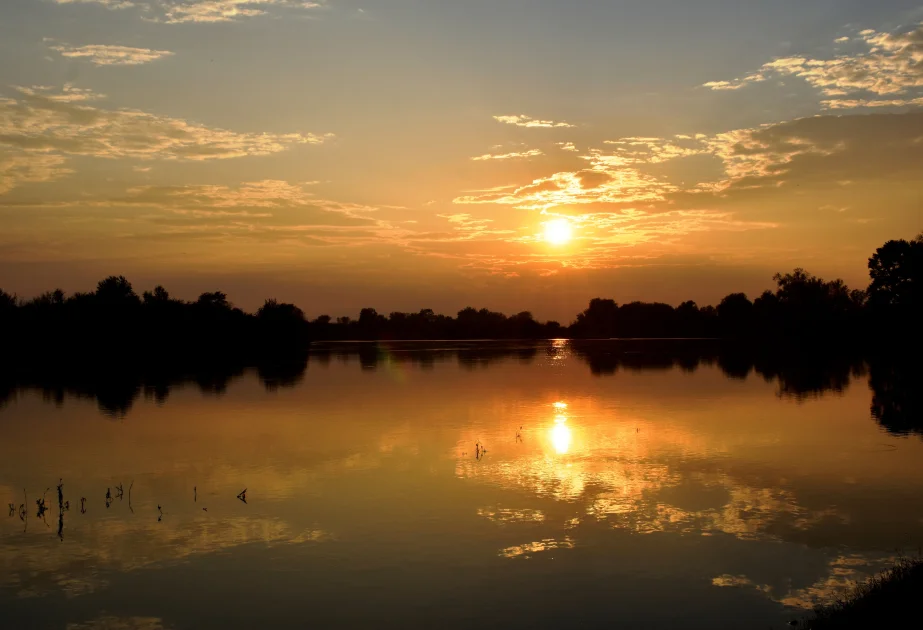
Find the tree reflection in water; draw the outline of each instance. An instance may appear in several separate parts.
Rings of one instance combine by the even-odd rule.
[[[844,391],[852,381],[867,375],[873,398],[870,414],[887,430],[896,435],[923,434],[923,412],[920,401],[923,372],[919,361],[886,355],[864,356],[859,350],[749,348],[725,342],[708,340],[660,340],[572,341],[558,340],[546,342],[373,342],[315,344],[308,354],[251,366],[203,363],[178,369],[162,366],[94,366],[82,371],[34,373],[27,376],[0,375],[0,408],[22,391],[38,390],[46,401],[61,406],[66,396],[97,401],[100,411],[111,418],[126,418],[140,395],[163,405],[173,389],[193,384],[204,394],[222,396],[231,384],[253,369],[267,391],[296,387],[303,382],[311,362],[326,367],[334,357],[343,362],[356,362],[360,369],[370,371],[410,364],[428,370],[438,363],[456,362],[463,369],[476,371],[507,360],[527,364],[539,359],[554,361],[571,355],[586,363],[594,377],[614,376],[621,371],[664,371],[676,368],[691,374],[703,366],[716,366],[730,379],[746,379],[755,375],[777,384],[778,396],[800,399]]]

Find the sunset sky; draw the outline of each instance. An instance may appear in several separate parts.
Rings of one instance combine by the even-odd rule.
[[[755,295],[772,285],[771,274],[800,266],[861,288],[867,284],[866,258],[886,239],[912,237],[923,230],[923,0],[190,0],[4,0],[0,15],[0,288],[28,297],[52,288],[89,291],[103,275],[125,274],[139,291],[160,283],[184,299],[219,288],[248,311],[270,296],[299,304],[308,314],[355,315],[358,309],[455,311],[467,305],[569,320],[593,297],[712,303],[733,290]]]

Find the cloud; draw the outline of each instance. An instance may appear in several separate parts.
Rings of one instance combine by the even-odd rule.
[[[457,204],[490,204],[509,205],[522,209],[545,210],[560,206],[596,203],[635,203],[662,199],[664,193],[673,190],[672,186],[663,183],[634,169],[622,169],[617,172],[609,172],[600,165],[599,170],[572,172],[560,172],[538,179],[507,192],[487,193],[457,197],[453,202]]]
[[[756,180],[779,176],[785,173],[788,166],[796,156],[808,154],[823,154],[833,149],[824,148],[803,137],[778,133],[785,127],[770,125],[759,128],[736,130],[718,134],[700,141],[704,152],[720,159],[723,164],[725,178],[701,184],[697,189],[712,192],[720,192],[733,185],[740,185],[745,182],[753,186],[760,185]]]
[[[493,226],[494,219],[476,218],[467,213],[457,213],[453,214],[438,214],[437,217],[447,220],[451,226],[451,232],[422,232],[406,234],[405,240],[416,244],[423,242],[443,243],[479,240],[487,238],[493,241],[499,236],[507,236],[515,233],[511,230],[499,229]]]
[[[571,152],[577,152],[578,150],[575,145],[571,142],[559,142],[555,143],[561,150]]]
[[[513,152],[502,154],[485,154],[480,156],[472,157],[471,161],[504,160],[535,157],[543,155],[542,151],[538,149],[532,149],[522,152]]]
[[[308,10],[323,8],[321,4],[316,2],[293,0],[192,0],[188,2],[173,2],[165,5],[163,16],[159,19],[169,24],[194,23],[216,23],[236,21],[240,19],[267,15],[270,7],[283,9]]]
[[[703,141],[708,151],[720,158],[724,164],[726,178],[715,186],[720,190],[760,187],[773,188],[796,182],[816,181],[827,184],[843,180],[858,181],[863,180],[898,179],[923,169],[923,112],[910,112],[902,114],[882,114],[810,117],[751,129],[733,131],[707,138]]]
[[[226,241],[231,238],[319,245],[353,246],[375,244],[394,244],[411,233],[408,229],[395,226],[396,222],[379,217],[380,211],[388,208],[318,198],[311,191],[314,182],[292,183],[280,180],[263,180],[242,183],[235,186],[201,184],[176,186],[143,185],[128,189],[124,195],[79,200],[68,205],[83,208],[131,209],[136,229],[128,234],[150,239],[152,232],[157,238],[174,239],[203,238]]]
[[[170,208],[221,209],[249,208],[274,209],[306,207],[321,207],[325,210],[355,218],[359,218],[376,211],[376,207],[359,204],[348,204],[318,199],[308,189],[313,183],[292,183],[280,180],[263,180],[243,183],[236,186],[214,185],[152,186],[139,186],[128,189],[126,197],[113,199],[111,203],[147,204]]]
[[[492,219],[476,219],[472,217],[472,215],[465,213],[455,213],[457,214],[445,215],[440,214],[436,216],[447,219],[450,223],[456,224],[461,229],[469,229],[478,226],[482,226],[491,223]]]
[[[66,58],[84,58],[98,66],[123,65],[138,65],[154,61],[175,54],[169,51],[130,47],[115,45],[90,45],[75,47],[64,44],[58,44],[50,47]]]
[[[236,21],[241,19],[262,16],[268,14],[270,8],[301,11],[322,8],[322,3],[302,0],[190,0],[184,1],[166,0],[52,0],[58,4],[94,4],[109,9],[139,8],[148,20],[171,24],[194,23],[216,23]]]
[[[835,99],[820,101],[823,106],[830,109],[846,109],[869,108],[894,107],[923,106],[923,96],[911,99],[879,99],[875,100],[861,99]]]
[[[703,84],[703,87],[709,88],[716,91],[728,91],[737,90],[749,84],[765,81],[766,77],[759,74],[752,74],[740,79],[733,81],[713,81]]]
[[[870,177],[893,177],[923,166],[923,114],[908,113],[887,115],[819,116],[713,134],[682,134],[673,138],[629,137],[604,142],[606,149],[591,149],[578,157],[588,165],[584,169],[558,172],[516,186],[469,192],[453,200],[461,205],[494,204],[529,210],[551,211],[561,208],[591,206],[598,212],[609,212],[612,206],[667,209],[679,194],[723,196],[730,190],[773,188],[804,179],[858,180]],[[690,171],[695,159],[709,166],[698,174]],[[875,164],[869,164],[868,156],[875,156]]]
[[[865,45],[866,51],[823,59],[800,56],[785,57],[766,63],[757,71],[740,79],[707,82],[703,86],[713,90],[738,90],[747,85],[774,77],[794,76],[800,78],[829,98],[821,102],[824,107],[834,109],[920,105],[923,88],[923,22],[910,30],[892,33],[863,30],[857,39]],[[845,43],[850,38],[838,38],[835,43]]]
[[[663,201],[666,195],[679,189],[662,178],[644,171],[639,167],[681,157],[695,155],[706,151],[705,145],[697,141],[692,149],[657,138],[638,138],[630,137],[606,143],[615,146],[614,152],[592,149],[579,158],[587,162],[587,167],[581,170],[558,172],[523,185],[483,191],[457,197],[453,202],[457,204],[490,204],[507,205],[522,209],[545,210],[566,206],[594,204],[642,204]]]
[[[515,186],[467,192],[453,201],[464,206],[495,205],[569,218],[579,245],[566,251],[548,251],[535,247],[543,243],[539,221],[523,230],[521,219],[511,221],[520,228],[510,234],[486,234],[450,249],[443,244],[430,255],[457,256],[467,267],[506,275],[527,269],[544,274],[565,268],[598,269],[624,265],[629,250],[643,244],[647,256],[674,254],[687,246],[688,236],[770,230],[802,220],[795,212],[766,211],[794,195],[810,194],[833,201],[836,193],[829,190],[839,182],[913,182],[923,165],[923,113],[812,117],[714,134],[680,134],[669,138],[629,137],[605,142],[603,147],[578,154],[585,168],[555,172]],[[738,238],[711,236],[709,242],[745,242]],[[522,245],[523,249],[509,247],[510,242]]]
[[[703,153],[702,142],[706,137],[698,133],[695,139],[690,136],[677,137],[675,141],[660,138],[636,137],[628,137],[613,141],[604,141],[604,144],[617,147],[617,154],[608,158],[610,163],[617,164],[646,162],[652,164],[657,164],[677,158],[694,156]],[[607,158],[599,157],[601,161]]]
[[[124,9],[134,7],[136,3],[126,0],[52,0],[57,4],[61,5],[74,4],[94,4],[112,10]]]
[[[10,153],[0,150],[0,194],[5,193],[23,183],[34,183],[51,181],[72,173],[73,171],[63,166],[66,160],[63,156],[43,153],[17,152]]]
[[[85,102],[102,99],[102,95],[67,85],[58,93],[44,86],[17,87],[17,98],[0,98],[0,146],[5,145],[16,149],[105,158],[163,159],[172,160],[202,160],[271,155],[300,144],[320,144],[331,136],[297,133],[280,134],[264,133],[240,133],[190,122],[183,119],[161,116],[131,109],[109,110],[89,106]]]
[[[506,124],[529,128],[571,128],[575,126],[563,121],[541,120],[532,118],[524,115],[504,115],[502,116],[493,116],[494,120]]]
[[[203,0],[170,5],[166,10],[164,16],[164,21],[168,23],[209,23],[233,21],[242,18],[265,15],[266,11],[258,7],[277,3],[272,0]]]

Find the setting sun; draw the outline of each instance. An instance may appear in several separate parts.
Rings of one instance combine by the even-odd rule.
[[[562,245],[568,243],[572,237],[572,227],[570,221],[564,218],[560,218],[546,222],[545,225],[544,237],[547,242],[554,245]]]

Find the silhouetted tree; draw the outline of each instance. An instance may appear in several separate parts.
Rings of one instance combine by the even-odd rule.
[[[203,293],[198,297],[197,304],[204,307],[226,310],[230,310],[232,307],[231,303],[227,300],[227,295],[219,290],[214,292],[207,292]]]
[[[707,335],[704,319],[696,302],[690,300],[682,303],[675,309],[675,315],[677,336],[686,337],[701,337]]]
[[[619,307],[616,319],[615,336],[626,338],[644,338],[667,337],[675,336],[675,313],[672,306],[662,303],[646,303],[635,301]]]
[[[262,343],[276,346],[285,344],[297,347],[307,346],[308,341],[308,328],[303,311],[293,304],[281,303],[274,299],[268,299],[256,314],[260,329]]]
[[[159,285],[151,292],[147,291],[144,292],[142,297],[145,304],[163,304],[170,301],[170,294],[163,286]]]
[[[103,302],[111,305],[126,304],[135,304],[140,300],[134,291],[130,282],[123,276],[110,276],[98,283],[96,293],[97,298]]]
[[[360,312],[356,326],[361,339],[375,339],[380,337],[385,330],[386,318],[378,313],[376,309],[372,308],[363,308]]]
[[[774,275],[777,286],[774,302],[767,298],[762,299],[758,309],[762,314],[775,310],[772,321],[777,335],[788,337],[799,337],[803,339],[818,339],[845,334],[858,324],[865,301],[865,293],[861,291],[851,291],[842,280],[825,281],[798,267],[792,273]]]
[[[552,320],[548,320],[545,324],[544,330],[545,332],[545,336],[550,339],[562,338],[566,331],[558,321]]]
[[[744,293],[732,293],[723,298],[717,307],[719,322],[723,331],[735,335],[743,334],[752,331],[754,305]]]
[[[510,317],[507,322],[509,327],[509,336],[512,338],[529,339],[538,337],[542,327],[534,318],[531,312],[524,311]]]
[[[281,303],[274,299],[267,299],[257,312],[257,317],[264,321],[276,323],[301,323],[305,322],[305,317],[303,311],[293,304]]]
[[[595,298],[590,301],[588,308],[578,315],[573,327],[582,337],[591,338],[610,338],[616,336],[616,323],[618,315],[618,305],[613,299]]]
[[[868,265],[871,280],[868,291],[871,304],[876,307],[903,307],[920,308],[923,303],[923,232],[911,241],[901,240],[888,241],[869,258]]]
[[[17,299],[15,294],[10,294],[0,289],[0,313],[9,312],[16,308],[17,304]]]

